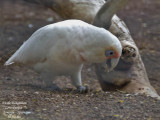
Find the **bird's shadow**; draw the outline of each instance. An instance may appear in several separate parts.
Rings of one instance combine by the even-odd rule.
[[[94,90],[91,89],[88,91],[84,93],[80,93],[77,89],[71,88],[63,88],[50,90],[50,89],[39,86],[41,85],[27,84],[23,84],[21,85],[11,85],[9,86],[15,87],[15,91],[17,87],[18,88],[21,88],[19,89],[20,91],[22,87],[24,91],[25,89],[26,91],[30,90],[37,91],[46,92],[50,92],[58,94],[85,94]]]

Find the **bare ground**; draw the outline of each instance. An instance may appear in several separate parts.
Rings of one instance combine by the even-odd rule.
[[[91,89],[90,93],[82,94],[78,94],[70,83],[69,77],[60,76],[55,82],[64,90],[61,92],[56,92],[46,91],[37,87],[41,84],[39,75],[26,66],[16,65],[4,67],[3,64],[35,30],[47,24],[58,21],[59,19],[52,10],[38,6],[26,3],[21,0],[1,0],[0,3],[0,113],[4,115],[0,116],[0,120],[5,120],[5,116],[16,118],[21,117],[30,120],[80,120],[84,119],[88,120],[92,119],[107,120],[147,120],[160,120],[160,101],[153,98],[134,94],[125,94],[119,91],[115,92],[103,92],[101,90],[92,65],[85,65],[82,74],[83,83],[89,85]],[[152,0],[135,0],[130,2],[128,6],[118,14],[125,22],[129,28],[134,39],[139,48],[148,73],[149,78],[151,83],[160,95],[160,23],[160,13],[159,15],[160,7],[159,8],[160,2],[159,0],[150,1]],[[48,21],[53,19],[53,21]]]

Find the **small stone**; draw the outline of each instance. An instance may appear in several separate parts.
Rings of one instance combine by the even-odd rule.
[[[35,94],[39,94],[38,90],[36,93],[35,91]]]
[[[30,111],[26,111],[25,114],[27,115],[33,113]]]
[[[142,23],[143,28],[144,27],[147,27],[147,24],[146,23]]]
[[[128,97],[132,95],[131,94],[127,94],[124,96]]]
[[[29,28],[33,28],[33,24],[28,24],[28,26]]]
[[[89,68],[86,70],[89,72],[91,72],[91,69]]]
[[[13,41],[15,39],[13,37],[9,37],[8,39],[9,41]]]
[[[45,20],[48,22],[53,22],[54,20],[54,18],[52,17],[50,17]]]

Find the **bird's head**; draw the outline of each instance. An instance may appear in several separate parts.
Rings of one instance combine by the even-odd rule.
[[[113,68],[115,68],[119,61],[119,59],[121,55],[121,50],[120,49],[110,48],[111,49],[107,49],[105,52],[106,62],[106,69],[108,73],[110,71],[113,70]]]
[[[92,63],[100,63],[104,62],[106,63],[106,67],[105,67],[107,72],[113,70],[111,69],[115,68],[119,61],[119,59],[121,55],[122,51],[122,47],[120,41],[119,42],[118,38],[108,31],[104,30],[106,31],[100,32],[103,34],[96,34],[94,38],[92,38],[96,40],[94,40],[90,43],[86,43],[86,49],[84,53],[81,58],[84,60],[85,60]]]

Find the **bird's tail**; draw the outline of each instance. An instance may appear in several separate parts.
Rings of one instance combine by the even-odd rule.
[[[13,58],[12,56],[11,58],[10,58],[6,61],[4,65],[6,65],[4,66],[10,65],[14,63]]]
[[[18,49],[5,63],[4,65],[6,65],[4,66],[10,65],[18,61],[16,60],[19,59],[19,55],[20,53]]]

